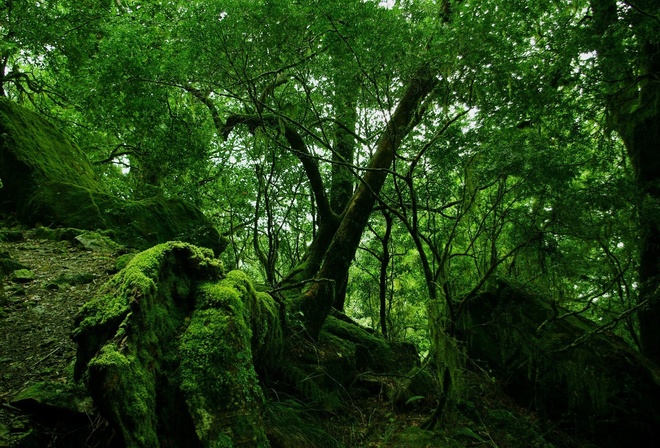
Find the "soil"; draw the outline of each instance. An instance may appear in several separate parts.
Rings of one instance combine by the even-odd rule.
[[[116,255],[112,253],[87,250],[71,241],[54,241],[37,238],[37,230],[14,227],[11,234],[19,241],[9,242],[0,242],[0,253],[21,263],[35,275],[35,279],[21,284],[6,277],[0,286],[4,289],[4,297],[0,296],[0,428],[9,433],[22,431],[26,426],[26,418],[9,403],[15,395],[29,386],[42,381],[65,382],[69,379],[76,348],[70,337],[75,316],[81,306],[93,296],[96,289],[109,278],[114,269]],[[7,446],[1,443],[4,434],[0,434],[0,446]]]

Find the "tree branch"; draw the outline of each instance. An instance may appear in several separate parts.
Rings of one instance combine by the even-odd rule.
[[[321,221],[330,221],[338,219],[337,215],[331,210],[323,181],[317,163],[307,147],[303,139],[300,135],[292,126],[285,124],[277,117],[273,115],[241,114],[235,114],[228,117],[224,125],[220,128],[223,139],[226,140],[237,125],[245,125],[249,128],[250,132],[254,132],[258,127],[284,127],[284,136],[290,146],[290,150],[298,157],[302,164],[308,179],[318,207],[319,214]]]

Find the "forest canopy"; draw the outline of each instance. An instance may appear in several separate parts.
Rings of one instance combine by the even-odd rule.
[[[221,258],[227,270],[242,269],[264,287],[293,296],[288,311],[315,341],[333,307],[390,340],[412,342],[435,362],[447,396],[457,381],[453,371],[464,362],[458,331],[469,303],[504,280],[547,296],[555,306],[593,321],[600,329],[614,332],[655,363],[660,362],[660,7],[653,0],[489,1],[466,0],[314,1],[252,0],[148,1],[6,0],[0,6],[0,94],[51,119],[79,145],[110,193],[132,201],[153,197],[183,198],[201,209],[230,242]]]

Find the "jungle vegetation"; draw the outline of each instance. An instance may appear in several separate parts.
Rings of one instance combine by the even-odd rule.
[[[441,425],[443,411],[461,396],[460,370],[467,360],[460,338],[469,303],[506,281],[549,298],[556,317],[566,313],[589,319],[600,332],[612,332],[653,363],[660,363],[660,6],[653,0],[487,1],[465,0],[316,1],[250,0],[141,1],[133,0],[4,0],[0,6],[0,94],[56,123],[85,153],[108,192],[130,201],[156,196],[184,199],[202,210],[229,243],[221,257],[225,271],[240,269],[265,291],[287,295],[288,325],[315,342],[334,308],[389,340],[411,342],[434,367],[443,393],[427,424]]]

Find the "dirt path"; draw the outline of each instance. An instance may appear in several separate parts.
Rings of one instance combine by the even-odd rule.
[[[109,278],[115,263],[114,254],[89,251],[68,241],[54,241],[37,238],[37,230],[21,230],[22,240],[14,242],[0,242],[0,255],[9,256],[27,267],[35,276],[34,280],[23,283],[12,282],[7,279],[4,283],[4,303],[0,303],[0,423],[6,431],[20,430],[23,423],[18,420],[7,403],[20,391],[39,381],[57,381],[66,382],[75,356],[75,346],[70,338],[74,317],[82,305],[93,296],[96,289]]]

